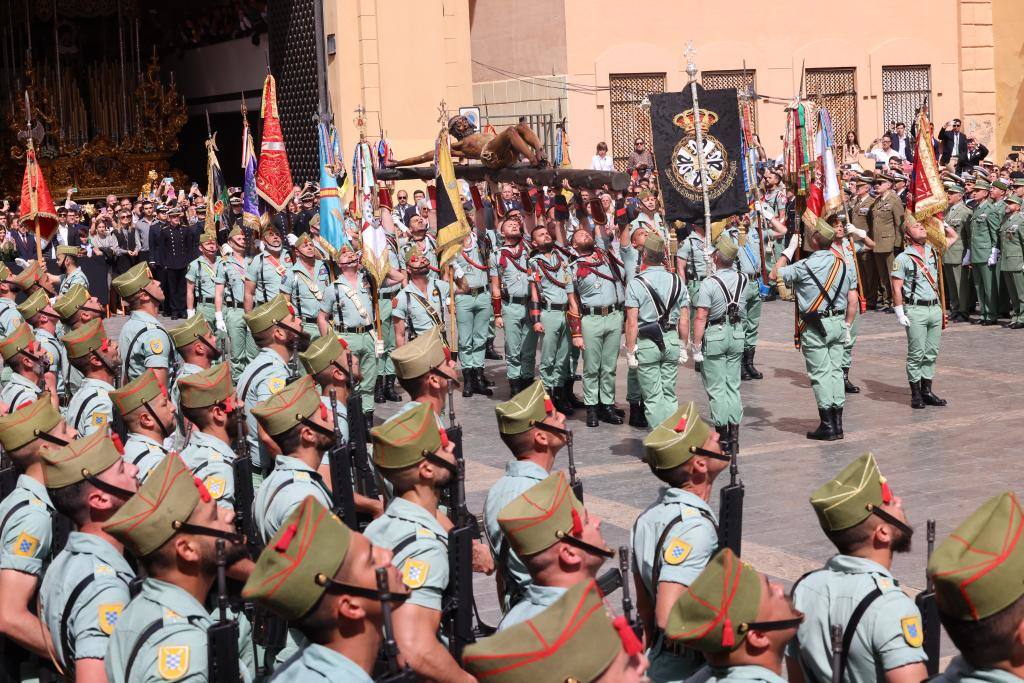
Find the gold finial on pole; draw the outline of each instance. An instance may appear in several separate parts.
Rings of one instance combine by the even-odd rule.
[[[357,115],[354,119],[354,123],[358,130],[360,143],[361,142],[365,141],[366,119],[366,110],[363,104],[359,104],[353,112]]]

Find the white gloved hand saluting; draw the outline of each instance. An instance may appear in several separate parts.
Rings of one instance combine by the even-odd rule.
[[[992,266],[996,265],[999,258],[1000,252],[998,248],[993,247],[991,251],[990,255],[987,261],[987,265]]]
[[[634,369],[638,368],[639,363],[636,354],[637,347],[633,346],[635,347],[631,350],[627,349],[625,354],[627,366],[629,368]]]
[[[909,327],[909,320],[906,315],[904,311],[904,307],[901,305],[894,307],[894,311],[897,321],[900,325],[905,327]]]
[[[226,332],[226,327],[225,320],[221,311],[215,311],[215,326],[218,331],[222,332]]]

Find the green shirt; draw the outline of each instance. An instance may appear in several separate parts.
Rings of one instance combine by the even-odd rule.
[[[67,386],[67,392],[70,396],[70,380],[69,371],[71,367],[68,359],[66,347],[56,336],[47,330],[36,328],[35,333],[35,338],[41,345],[46,354],[50,364],[49,371],[54,373],[56,377],[56,386],[58,395],[63,396]]]
[[[253,503],[253,516],[262,539],[266,542],[275,534],[289,514],[308,497],[312,496],[326,508],[331,509],[333,505],[330,493],[318,472],[299,459],[290,456],[278,455],[275,462],[274,469],[261,485]]]
[[[1004,220],[1000,228],[1000,255],[999,264],[1003,272],[1007,272],[1011,270],[1020,270],[1024,262],[1024,215],[1018,210]]]
[[[521,242],[517,248],[502,247],[491,254],[491,269],[490,274],[499,278],[501,290],[504,296],[524,297],[529,295],[529,272],[528,253]]]
[[[490,267],[483,257],[476,238],[473,232],[472,243],[469,248],[463,247],[457,254],[455,260],[460,266],[464,272],[467,287],[471,289],[488,286]]]
[[[62,276],[57,296],[63,295],[75,284],[79,284],[88,290],[89,286],[88,278],[80,268],[76,268],[73,272]]]
[[[372,680],[366,672],[345,656],[321,645],[310,643],[301,649],[301,655],[288,660],[284,665],[275,669],[272,679],[275,683],[337,683],[341,681],[348,683],[372,683]]]
[[[17,306],[14,300],[6,298],[0,298],[0,336],[7,337],[14,333],[24,320],[18,311]]]
[[[931,679],[931,683],[1019,683],[1024,680],[1007,671],[1000,669],[976,669],[965,660],[962,655],[958,655],[953,658],[944,672],[936,677]]]
[[[445,281],[429,275],[426,282],[426,291],[422,290],[410,280],[396,296],[396,303],[392,314],[394,318],[402,319],[406,322],[408,333],[410,339],[429,330],[433,327],[440,326],[443,332],[447,334],[449,298],[449,284]]]
[[[0,570],[13,570],[36,576],[43,574],[43,564],[50,556],[52,537],[52,515],[54,508],[44,484],[21,473],[12,492],[0,502],[0,520],[6,520],[0,531]]]
[[[244,301],[244,287],[245,279],[248,268],[248,259],[231,254],[230,256],[223,256],[218,262],[215,278],[216,284],[224,285],[223,304],[227,306],[234,304],[241,306]]]
[[[185,279],[193,284],[194,298],[194,305],[197,306],[202,303],[212,304],[214,300],[217,281],[217,272],[221,265],[217,259],[212,263],[204,256],[199,256],[190,263],[186,271]]]
[[[723,668],[711,668],[711,676],[706,683],[722,683],[726,681],[746,681],[766,683],[785,683],[785,679],[769,669],[755,665],[742,665]]]
[[[257,421],[251,410],[255,405],[280,392],[287,383],[289,375],[287,364],[275,350],[264,348],[257,355],[243,370],[236,385],[239,396],[245,408],[248,445],[254,467],[262,467],[270,464],[270,457],[264,450],[257,437]]]
[[[332,321],[336,328],[345,329],[374,325],[373,303],[370,297],[370,290],[368,276],[360,275],[355,286],[350,283],[345,275],[340,275],[326,289],[320,308],[327,318]]]
[[[667,322],[671,327],[678,323],[681,308],[689,305],[689,295],[681,280],[676,274],[668,272],[663,266],[652,266],[647,268],[630,282],[627,288],[625,307],[638,309],[638,320],[640,324],[657,321],[659,317],[657,308],[644,283],[659,296],[663,305],[669,307]],[[670,298],[675,282],[678,282],[678,294],[673,306]]]
[[[533,618],[542,612],[566,593],[568,589],[563,587],[543,586],[531,582],[526,588],[523,598],[503,616],[497,628],[500,631]]]
[[[190,436],[188,444],[180,453],[182,460],[195,476],[203,480],[208,491],[221,507],[230,510],[234,510],[234,477],[233,464],[236,456],[231,444],[226,443],[219,438],[200,431],[194,428]]]
[[[156,441],[148,436],[136,433],[129,433],[124,444],[123,460],[130,462],[138,467],[137,479],[140,483],[144,481],[149,472],[161,462],[168,453],[162,443]]]
[[[746,275],[741,276],[735,269],[731,268],[717,271],[711,276],[701,282],[693,304],[697,308],[704,308],[708,310],[708,324],[716,324],[724,322],[729,303],[737,303],[740,318],[745,314],[745,291],[748,280]]]
[[[814,251],[808,257],[793,264],[787,265],[779,269],[779,277],[791,288],[795,289],[799,309],[802,313],[809,311],[812,304],[822,292],[819,283],[832,301],[832,309],[842,312],[846,310],[848,293],[851,285],[850,269],[836,253],[830,249]],[[842,263],[832,284],[828,283],[829,276],[836,262]],[[824,299],[816,310],[823,313],[830,307]]]
[[[266,252],[260,252],[249,261],[245,279],[256,284],[253,296],[254,307],[262,304],[275,298],[281,290],[292,262],[287,253],[283,252],[277,256]]]
[[[124,383],[126,384],[140,376],[148,368],[167,369],[174,365],[176,354],[171,340],[159,321],[147,312],[139,311],[132,311],[119,336],[119,348],[124,364]]]
[[[1002,221],[1003,211],[999,206],[987,198],[976,207],[970,219],[971,240],[970,244],[971,256],[971,263],[977,265],[986,263],[990,256],[992,248],[997,247],[999,228]]]
[[[106,427],[111,422],[113,411],[112,403],[108,393],[114,390],[113,386],[102,380],[91,378],[84,378],[80,388],[72,397],[64,411],[65,421],[76,430],[80,437],[84,437]]]
[[[596,250],[593,254],[587,257],[581,257],[572,262],[573,286],[581,305],[595,307],[612,305],[624,301],[625,289],[621,280],[623,269],[622,263],[609,261],[615,256],[600,250]]]
[[[938,255],[929,243],[925,243],[923,256],[913,245],[908,244],[904,251],[899,254],[895,258],[891,275],[903,281],[902,292],[904,299],[904,305],[909,305],[911,300],[936,300],[940,297],[937,291],[939,260]]]
[[[411,591],[408,603],[439,611],[442,609],[442,596],[448,584],[449,576],[447,543],[447,533],[434,516],[420,506],[401,498],[394,498],[388,505],[383,514],[368,525],[364,533],[371,542],[380,547],[392,549],[404,542],[404,546],[392,556],[392,564],[399,569],[405,584]]]
[[[972,211],[964,202],[960,201],[950,207],[947,211],[945,217],[946,224],[953,228],[958,236],[958,240],[948,247],[943,254],[943,263],[954,265],[961,265],[964,254],[964,230],[969,225],[972,215]]]
[[[19,373],[13,372],[10,379],[0,390],[0,403],[5,403],[8,407],[7,412],[11,413],[17,410],[20,406],[26,402],[35,400],[42,392],[38,386]]]
[[[704,237],[695,231],[689,234],[681,243],[678,250],[677,257],[686,261],[687,266],[686,270],[694,272],[696,280],[702,280],[706,277],[708,268],[708,262],[704,252],[705,244]]]
[[[568,296],[574,291],[570,268],[569,259],[553,247],[549,252],[536,254],[529,259],[530,269],[538,288],[542,310],[546,304],[565,304],[568,300]]]
[[[282,291],[288,298],[303,323],[308,325],[316,324],[321,305],[331,281],[327,266],[321,261],[315,259],[311,273],[301,261],[295,263],[289,269],[282,287]]]

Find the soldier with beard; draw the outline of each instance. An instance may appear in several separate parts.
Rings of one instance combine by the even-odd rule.
[[[251,259],[247,267],[244,288],[244,307],[246,312],[251,312],[254,308],[273,300],[281,290],[286,278],[288,269],[292,264],[292,260],[287,253],[282,252],[282,239],[279,229],[271,222],[264,227],[262,232],[263,250]]]
[[[192,317],[169,332],[178,354],[182,362],[176,370],[171,390],[171,399],[177,409],[177,439],[176,448],[182,448],[188,437],[187,423],[181,409],[180,396],[180,381],[186,377],[209,368],[221,358],[222,354],[216,343],[216,338],[203,315]]]
[[[59,246],[57,250],[56,264],[62,273],[57,294],[62,296],[75,284],[79,284],[89,289],[89,280],[78,265],[80,251],[78,246]]]
[[[94,319],[88,323],[65,334],[61,339],[72,367],[78,370],[83,376],[80,389],[72,397],[64,412],[65,419],[81,436],[87,436],[97,431],[105,430],[112,426],[113,408],[109,393],[115,389],[114,384],[117,380],[117,369],[120,364],[118,344],[108,340],[101,319]]]
[[[511,396],[516,395],[533,382],[537,337],[532,325],[529,312],[530,286],[528,255],[523,243],[523,225],[519,217],[507,217],[500,225],[504,246],[491,254],[490,274],[491,300],[496,327],[504,330],[506,370]]]
[[[164,300],[164,294],[159,282],[153,279],[146,263],[139,263],[128,271],[114,279],[112,283],[131,310],[130,316],[122,328],[119,338],[119,346],[122,350],[122,378],[125,383],[139,377],[146,369],[152,369],[160,381],[166,386],[169,381],[169,368],[173,365],[174,353],[167,333],[156,317]]]
[[[33,401],[44,391],[42,387],[48,364],[46,353],[33,335],[31,327],[27,323],[23,323],[14,333],[0,341],[0,353],[6,366],[13,370],[10,378],[0,391],[0,401],[6,408],[6,413],[13,413],[26,401]]]
[[[168,452],[163,441],[172,434],[175,426],[176,410],[166,387],[156,376],[152,370],[147,370],[143,375],[117,390],[109,391],[109,397],[123,420],[128,434],[124,447],[124,459],[137,467],[139,481],[143,482],[154,468],[161,462]]]
[[[228,364],[222,363],[184,377],[179,386],[181,392],[179,408],[185,419],[193,426],[187,445],[181,452],[182,459],[196,477],[202,479],[207,489],[220,507],[231,510],[235,508],[235,485],[232,465],[237,456],[233,450],[239,427],[234,411],[241,409],[231,379]]]
[[[787,651],[789,680],[797,683],[834,680],[829,625],[843,624],[846,670],[838,673],[838,680],[862,683],[884,680],[888,683],[916,683],[927,678],[920,612],[912,599],[903,592],[891,572],[894,555],[910,551],[913,529],[908,525],[901,499],[894,494],[871,453],[865,453],[813,493],[810,500],[824,532],[839,552],[823,568],[803,576],[792,588],[793,605],[807,616]]]

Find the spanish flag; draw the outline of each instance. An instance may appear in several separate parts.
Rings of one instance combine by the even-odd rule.
[[[468,220],[463,209],[450,151],[447,126],[439,134],[435,153],[436,169],[435,185],[437,190],[436,195],[437,253],[439,269],[442,269],[455,258],[462,246],[463,241],[470,231]]]

